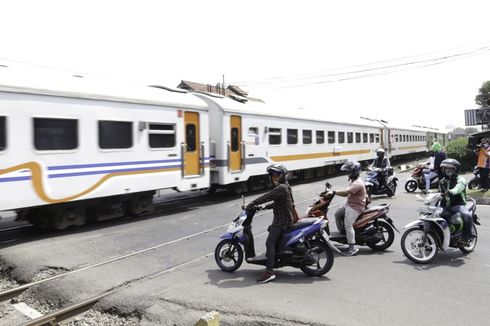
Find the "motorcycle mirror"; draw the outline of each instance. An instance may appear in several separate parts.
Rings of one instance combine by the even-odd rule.
[[[242,196],[242,201],[244,205],[245,203],[245,199],[243,194]]]
[[[328,182],[326,182],[325,187],[327,189],[333,188],[332,187],[332,185]]]

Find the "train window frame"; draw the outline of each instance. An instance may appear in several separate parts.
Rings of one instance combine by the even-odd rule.
[[[98,120],[98,140],[99,148],[103,150],[127,150],[132,148],[134,140],[133,121],[107,120]],[[120,129],[121,131],[115,134],[118,128],[114,128],[115,126],[124,127]],[[102,131],[106,133],[106,135],[102,135]],[[113,128],[109,128],[110,125]],[[116,143],[115,138],[117,141]]]
[[[325,142],[325,134],[324,130],[316,130],[316,144],[319,145],[324,144]]]
[[[258,137],[259,135],[259,128],[257,127],[249,127],[248,132],[248,136],[253,137]]]
[[[378,143],[379,145],[380,141],[380,134],[379,133],[375,133],[375,143]]]
[[[230,130],[230,138],[231,152],[236,153],[240,150],[240,142],[239,144],[240,136],[239,134],[240,128],[236,127],[232,127]]]
[[[176,123],[152,122],[148,122],[148,146],[152,149],[163,149],[176,148],[177,143]]]
[[[302,129],[302,141],[304,145],[311,145],[313,143],[312,130],[308,129],[304,129],[303,131]]]
[[[338,143],[341,144],[345,143],[346,138],[345,137],[345,132],[341,131],[338,131],[337,136],[338,136],[337,140],[338,138]]]
[[[362,139],[361,138],[361,134],[360,132],[356,132],[355,135],[355,139],[356,143],[361,143]]]
[[[0,152],[5,151],[7,148],[7,117],[5,116],[0,116]]]
[[[336,135],[335,131],[328,131],[327,134],[328,140],[328,144],[335,144],[336,140]]]
[[[352,132],[347,132],[347,143],[349,144],[354,143],[354,133]]]
[[[298,143],[298,129],[292,129],[288,128],[287,131],[287,144],[290,145],[297,145]]]
[[[374,143],[375,141],[375,134],[373,133],[369,133],[369,141],[370,143]]]
[[[268,128],[268,132],[269,136],[268,139],[269,141],[269,145],[281,145],[282,143],[282,129],[280,128]]]
[[[32,118],[33,138],[33,143],[35,150],[43,152],[49,152],[72,151],[78,149],[79,145],[79,120],[75,118],[34,117]]]
[[[363,133],[362,138],[363,136],[363,143],[368,143],[368,133]]]

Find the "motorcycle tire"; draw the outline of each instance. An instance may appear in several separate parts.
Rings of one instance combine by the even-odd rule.
[[[233,272],[238,269],[241,265],[243,261],[243,250],[241,246],[234,241],[229,239],[225,239],[219,242],[215,250],[215,260],[218,266],[224,271],[229,272]]]
[[[408,192],[413,192],[418,189],[418,184],[417,182],[413,180],[410,180],[406,182],[405,186],[405,190]]]
[[[480,179],[475,177],[476,178],[471,179],[468,183],[468,189],[473,190],[481,189],[481,184]]]
[[[309,247],[307,251],[307,255],[313,255],[316,261],[314,264],[308,265],[303,265],[299,268],[306,274],[310,276],[320,276],[325,274],[332,268],[334,261],[334,254],[332,249],[325,243],[321,241],[315,240],[309,240]]]
[[[459,247],[460,250],[465,253],[469,253],[473,251],[474,251],[475,248],[477,243],[478,237],[476,226],[473,223],[472,228],[472,234],[474,238],[473,239],[468,246],[463,247]]]
[[[391,188],[391,189],[393,193],[393,196],[396,192],[396,189],[397,187],[395,182],[392,181],[388,183],[388,187]]]
[[[382,235],[382,240],[376,243],[368,243],[368,247],[376,251],[383,251],[390,247],[393,244],[395,237],[394,231],[392,227],[387,223],[383,221],[378,221],[378,229],[377,233]]]
[[[429,263],[434,260],[438,252],[439,248],[436,238],[432,233],[426,233],[426,238],[424,241],[424,231],[419,227],[413,227],[406,230],[402,236],[401,241],[401,247],[403,252],[407,258],[416,263],[421,264],[425,264]]]

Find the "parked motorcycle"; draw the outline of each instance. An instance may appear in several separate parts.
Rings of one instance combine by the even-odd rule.
[[[284,267],[288,266],[301,269],[305,274],[312,276],[320,276],[325,274],[332,268],[334,261],[334,256],[332,247],[336,249],[335,246],[331,245],[324,229],[329,224],[321,216],[302,219],[293,224],[293,226],[287,229],[277,243],[274,268]],[[241,265],[243,261],[245,252],[245,259],[247,263],[266,266],[267,257],[256,257],[252,227],[253,218],[261,206],[256,206],[242,211],[232,222],[229,226],[227,232],[221,236],[222,239],[218,244],[215,250],[215,260],[218,265],[223,271],[232,272],[238,269]]]
[[[424,169],[424,165],[420,164],[417,164],[411,175],[407,180],[405,187],[406,192],[413,192],[417,189],[424,190],[426,189],[426,182],[425,175],[422,173]],[[430,189],[437,189],[439,184],[439,179],[437,175],[430,179]]]
[[[383,185],[380,184],[379,180],[381,169],[371,166],[368,166],[365,178],[365,185],[367,194],[369,198],[373,195],[377,195],[388,194],[387,188]],[[387,167],[388,171],[388,175],[387,184],[391,189],[394,195],[396,192],[396,190],[398,178],[397,178],[393,168],[390,166]]]
[[[442,193],[433,193],[426,196],[424,200],[424,206],[418,209],[419,215],[419,219],[408,224],[404,227],[406,230],[402,236],[401,241],[401,247],[407,258],[416,263],[422,264],[426,264],[434,260],[439,250],[445,251],[449,248],[456,248],[465,253],[469,253],[475,250],[478,238],[476,226],[480,224],[476,212],[476,201],[472,198],[467,198],[467,202],[466,206],[473,216],[473,222],[472,233],[474,237],[466,246],[458,243],[462,236],[463,222],[460,213],[453,214],[449,212],[442,214],[443,208],[438,206],[442,198]]]
[[[474,176],[468,183],[468,189],[474,190],[479,189],[481,189],[480,168],[481,167],[475,166],[473,172]]]
[[[394,241],[395,237],[394,230],[399,232],[396,228],[392,219],[387,216],[390,204],[382,204],[382,205],[370,207],[360,214],[353,225],[355,233],[356,244],[362,246],[367,246],[376,251],[383,251],[390,247]],[[315,199],[307,210],[307,214],[304,218],[314,216],[327,218],[327,213],[331,202],[336,194],[330,195],[328,193],[332,186],[328,181],[325,185],[325,192],[321,193],[319,198]],[[344,219],[342,218],[336,221],[338,232],[332,232],[327,224],[326,231],[329,236],[330,241],[334,241],[343,244],[347,244],[347,240],[345,228]]]

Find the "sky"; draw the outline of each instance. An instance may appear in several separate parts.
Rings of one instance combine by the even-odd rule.
[[[341,1],[325,0],[300,1],[280,0],[217,1],[209,0],[134,0],[70,0],[0,0],[0,69],[43,70],[48,75],[54,73],[82,75],[86,78],[104,79],[108,82],[123,82],[160,85],[175,87],[183,80],[215,85],[221,83],[236,85],[249,92],[249,96],[261,99],[272,106],[298,110],[309,116],[321,115],[336,118],[369,117],[399,124],[431,126],[444,130],[448,126],[466,128],[464,111],[478,109],[474,99],[482,84],[490,80],[490,1],[486,0],[423,0],[404,1],[364,0]]]

